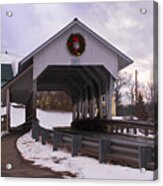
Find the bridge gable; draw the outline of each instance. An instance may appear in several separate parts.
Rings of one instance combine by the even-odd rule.
[[[113,77],[117,77],[118,70],[119,66],[118,57],[117,53],[114,52],[103,43],[99,40],[88,30],[82,25],[82,27],[77,21],[77,23],[72,25],[68,30],[66,30],[60,35],[56,38],[48,45],[43,48],[35,55],[33,60],[34,62],[34,71],[33,78],[36,79],[43,70],[49,65],[104,65]],[[69,52],[66,44],[69,37],[72,33],[79,33],[84,37],[86,45],[85,50],[81,56],[74,56]]]

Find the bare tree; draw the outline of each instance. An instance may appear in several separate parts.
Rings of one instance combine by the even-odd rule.
[[[147,85],[141,85],[140,89],[142,93],[142,95],[145,101],[146,110],[148,115],[148,119],[150,120],[154,120],[155,109],[154,94],[154,83],[152,82],[148,82]]]
[[[146,110],[146,108],[143,98],[141,91],[140,93],[139,91],[138,96],[135,107],[135,115],[141,120],[147,120],[148,118],[148,114]]]
[[[122,100],[123,96],[126,96],[126,91],[129,92],[128,89],[130,87],[131,79],[131,75],[130,75],[126,72],[122,72],[124,73],[119,73],[117,80],[115,84],[115,94],[116,110],[118,114],[118,106],[119,108],[122,104]]]

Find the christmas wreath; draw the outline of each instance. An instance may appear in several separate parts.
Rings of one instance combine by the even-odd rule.
[[[69,51],[72,55],[79,56],[84,52],[85,48],[85,41],[84,37],[80,34],[76,33],[78,34],[71,34],[67,41],[67,47]]]

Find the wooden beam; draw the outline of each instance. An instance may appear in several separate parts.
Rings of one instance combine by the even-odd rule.
[[[84,89],[82,93],[81,104],[81,119],[84,119],[84,110],[85,112],[84,105],[85,107],[84,102]]]
[[[91,101],[91,119],[95,118],[95,108],[96,100],[94,96]]]
[[[103,111],[102,100],[102,96],[100,91],[99,93],[98,101],[99,103],[99,110],[100,118],[103,118]]]
[[[114,82],[112,77],[110,76],[109,80],[106,81],[106,100],[105,98],[106,102],[106,117],[107,119],[111,119],[112,109],[112,98]]]
[[[37,107],[37,102],[36,98],[37,92],[37,80],[34,80],[33,83],[33,99],[32,97],[33,101],[32,99],[33,103],[33,112],[32,110],[33,114],[33,119],[36,119],[37,117],[36,109]]]
[[[81,119],[82,112],[81,114],[82,110],[81,98],[80,96],[79,103],[79,108],[78,113],[79,111],[79,119]]]
[[[32,100],[33,96],[32,93],[26,104],[25,113],[25,118],[26,122],[32,119],[33,111],[33,98]]]
[[[87,118],[88,110],[88,89],[86,87],[85,92],[85,103],[84,101],[85,109],[85,113],[84,111],[85,115],[85,118]]]
[[[77,106],[75,103],[73,107],[72,120],[74,121],[76,118]]]
[[[10,81],[1,88],[1,93],[2,93],[7,89],[10,87],[12,87],[10,86],[14,84],[12,83],[14,83],[18,80],[30,70],[33,68],[33,65],[30,66],[19,74],[18,74]]]
[[[11,126],[10,113],[10,89],[8,88],[6,92],[6,107],[7,105],[6,109],[7,113],[6,111],[7,114],[6,123],[6,129],[9,133]]]

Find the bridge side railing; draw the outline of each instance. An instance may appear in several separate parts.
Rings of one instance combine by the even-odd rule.
[[[110,129],[110,132],[114,134],[119,134],[132,135],[148,137],[154,137],[156,135],[157,131],[157,123],[148,122],[140,121],[122,121],[114,120],[110,120],[108,124],[111,127],[107,129]]]
[[[104,133],[101,133],[97,136],[92,132],[96,128],[91,127],[92,123],[88,122],[87,124],[92,131],[88,131],[79,130],[71,128],[69,133],[65,128],[59,128],[57,127],[52,130],[46,129],[40,126],[38,120],[34,120],[32,123],[32,137],[37,141],[41,141],[45,145],[50,139],[53,145],[53,150],[57,150],[59,145],[63,145],[63,146],[67,144],[70,148],[72,152],[72,156],[76,156],[80,150],[93,156],[97,156],[100,162],[104,162],[111,159],[113,161],[122,161],[127,163],[123,165],[135,165],[141,168],[144,167],[148,167],[150,170],[149,166],[156,167],[155,162],[155,157],[154,155],[156,151],[155,148],[155,140],[154,138],[151,144],[150,141],[142,143],[138,140],[136,143],[133,139],[132,141],[126,139],[121,140],[117,138],[112,138],[109,134],[107,135],[108,131]],[[119,135],[122,131],[124,132],[126,128],[130,129],[133,128],[145,130],[153,130],[154,125],[150,123],[138,122],[129,122],[111,121],[108,123],[102,123],[103,129],[108,129],[108,127],[111,127],[111,131],[114,135],[116,131]],[[97,129],[100,130],[101,128],[96,124]],[[96,132],[98,134],[97,130]],[[157,147],[157,142],[156,145]]]
[[[113,120],[101,120],[103,119],[95,120],[91,120],[87,119],[87,120],[76,121],[72,122],[72,127],[75,128],[83,130],[92,131],[96,131],[105,132],[111,134],[130,135],[140,136],[145,137],[155,137],[157,132],[157,123],[152,122],[136,121],[131,121]]]

